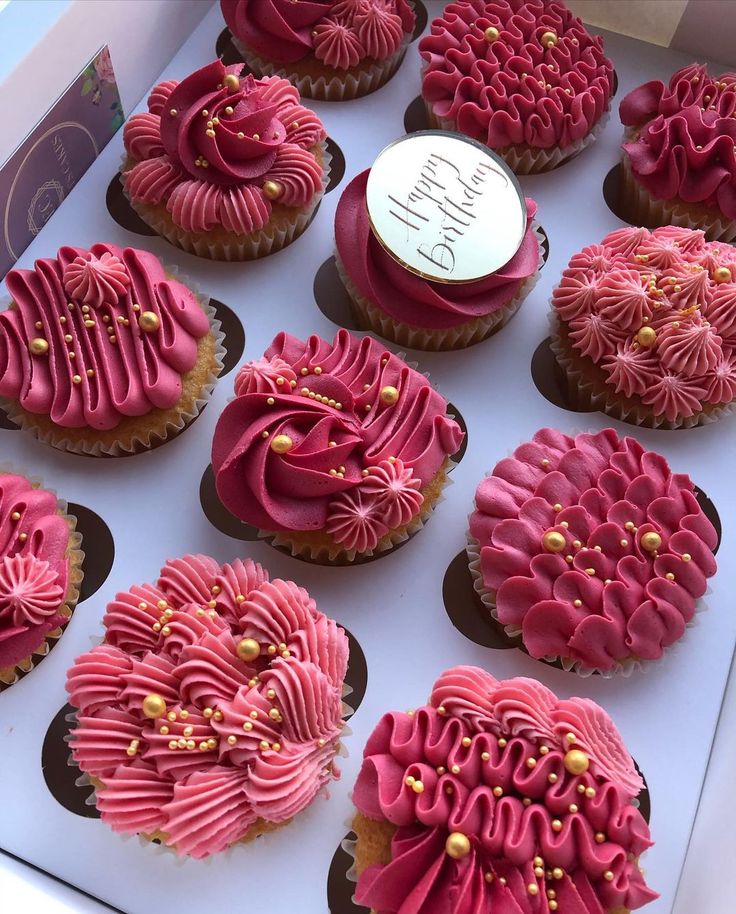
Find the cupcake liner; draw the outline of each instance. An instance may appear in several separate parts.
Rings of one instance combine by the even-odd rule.
[[[488,315],[472,319],[452,328],[443,329],[425,329],[411,326],[398,321],[387,314],[364,297],[350,278],[339,254],[335,252],[336,268],[342,282],[348,292],[356,319],[363,329],[371,330],[380,336],[401,345],[414,349],[426,351],[445,351],[463,349],[485,340],[508,323],[537,284],[544,261],[543,250],[544,237],[537,222],[533,220],[532,228],[539,245],[539,258],[537,270],[523,282],[512,301]]]
[[[313,217],[326,191],[330,172],[331,155],[324,140],[318,144],[323,167],[322,190],[314,196],[306,207],[296,210],[290,221],[280,225],[270,222],[258,231],[246,236],[241,236],[224,230],[199,233],[188,232],[174,223],[170,214],[163,204],[153,205],[136,200],[129,195],[124,182],[124,173],[131,161],[124,156],[120,174],[124,195],[136,213],[158,234],[175,246],[200,257],[219,261],[240,262],[258,259],[277,252],[287,246],[305,231]]]
[[[604,129],[610,116],[610,105],[586,136],[564,148],[555,147],[547,149],[525,146],[511,146],[500,148],[492,148],[495,153],[503,158],[516,175],[527,175],[549,171],[581,152],[595,141]],[[428,123],[430,127],[456,133],[462,133],[454,121],[437,116],[433,111],[431,103],[425,100]]]
[[[1,465],[0,472],[24,476],[36,488],[42,488],[54,495],[57,500],[57,512],[66,522],[69,528],[69,539],[67,549],[67,555],[69,559],[69,582],[65,601],[58,611],[68,619],[65,624],[47,633],[38,648],[11,667],[0,668],[0,691],[15,684],[20,678],[20,674],[26,675],[35,667],[35,658],[44,658],[48,653],[52,643],[61,637],[73,614],[79,599],[81,584],[84,577],[83,564],[85,555],[81,548],[83,536],[76,529],[77,518],[69,513],[67,502],[59,497],[55,491],[42,483],[38,477],[26,475],[9,466]]]
[[[210,399],[219,375],[223,369],[226,352],[224,344],[225,337],[214,308],[209,304],[209,296],[200,292],[192,280],[173,266],[164,264],[167,276],[186,285],[195,296],[208,317],[210,325],[210,334],[213,338],[215,368],[211,372],[190,409],[175,411],[176,407],[164,412],[168,413],[164,426],[138,430],[135,434],[130,433],[128,438],[107,444],[101,441],[79,440],[64,436],[65,431],[60,425],[45,429],[33,423],[34,415],[24,412],[18,401],[0,398],[0,403],[10,419],[22,429],[31,433],[40,441],[51,446],[77,454],[97,457],[104,456],[125,456],[150,449],[154,443],[162,442],[181,431],[196,418]],[[141,422],[145,422],[146,416],[137,417]],[[90,436],[94,435],[94,430],[89,428]]]
[[[299,91],[301,96],[318,100],[331,101],[347,101],[370,94],[382,86],[393,76],[400,65],[411,41],[411,35],[406,35],[397,51],[384,61],[365,62],[360,70],[356,68],[350,71],[335,71],[332,75],[328,73],[314,74],[300,74],[294,71],[289,71],[285,66],[266,60],[250,49],[234,36],[232,38],[233,43],[248,67],[258,76],[276,76],[289,80]],[[315,59],[315,64],[325,66],[319,61]]]
[[[709,424],[733,413],[735,403],[713,406],[690,417],[682,417],[671,421],[660,415],[655,415],[649,407],[639,401],[619,395],[612,386],[606,383],[601,370],[592,363],[588,365],[573,349],[563,330],[562,324],[553,309],[550,314],[550,347],[565,375],[567,383],[567,393],[571,403],[579,409],[586,411],[597,410],[621,421],[647,428],[671,430],[682,428],[689,428]]]
[[[661,200],[653,196],[636,178],[633,172],[629,156],[624,153],[620,173],[620,197],[627,214],[635,225],[660,226],[674,225],[693,230],[701,229],[709,240],[727,243],[736,242],[736,220],[729,220],[716,209],[699,204],[689,204],[679,198],[668,200]],[[626,135],[625,141],[629,142],[636,137]]]

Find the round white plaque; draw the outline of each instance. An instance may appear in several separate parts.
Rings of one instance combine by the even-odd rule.
[[[508,262],[517,251],[525,234],[527,216],[524,196],[516,177],[500,158],[483,145],[459,134],[429,130],[408,135],[393,142],[380,153],[370,171],[367,183],[367,207],[372,230],[388,253],[408,270],[429,280],[443,282],[469,282],[487,277]]]

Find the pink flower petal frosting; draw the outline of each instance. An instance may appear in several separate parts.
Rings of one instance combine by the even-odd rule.
[[[621,121],[630,129],[630,141],[623,146],[635,177],[655,198],[666,200],[680,199],[686,203],[701,204],[718,210],[729,220],[736,218],[736,73],[728,72],[717,78],[710,75],[706,66],[694,64],[675,72],[667,86],[660,81],[652,81],[632,90],[620,104]]]
[[[271,218],[273,202],[290,207],[304,207],[322,192],[324,168],[315,153],[327,134],[318,116],[301,105],[298,91],[285,80],[275,76],[258,80],[242,73],[243,65],[225,66],[218,60],[191,74],[180,83],[169,81],[154,89],[148,101],[149,112],[132,116],[125,126],[124,141],[129,160],[124,173],[125,190],[133,200],[146,204],[165,205],[177,225],[189,232],[206,232],[218,227],[239,235],[250,234],[262,228]]]
[[[186,286],[168,277],[162,263],[150,252],[100,243],[87,250],[65,246],[54,257],[36,261],[32,270],[11,270],[6,277],[6,286],[17,307],[0,312],[0,396],[17,401],[25,412],[46,416],[63,428],[113,429],[124,419],[175,406],[182,396],[182,377],[193,368],[197,360],[198,340],[210,332],[209,320],[196,297]],[[139,323],[140,316],[151,311],[160,321],[156,332],[144,332]],[[34,351],[37,344],[46,349]]]
[[[604,55],[601,37],[593,37],[563,3],[513,0],[465,0],[448,4],[441,17],[432,21],[431,34],[422,38],[418,47],[426,64],[422,84],[422,95],[437,117],[453,121],[459,131],[497,150],[519,145],[539,148],[568,147],[587,136],[608,109],[613,85],[613,65]],[[552,48],[543,44],[541,38],[548,32],[556,36]],[[498,31],[498,38],[490,42],[484,33],[490,28]]]
[[[405,524],[419,509],[423,499],[414,486],[426,486],[459,446],[464,436],[457,423],[447,416],[447,403],[426,378],[372,337],[357,338],[341,329],[331,344],[314,335],[304,342],[280,332],[260,361],[244,366],[236,380],[237,398],[226,407],[216,426],[212,454],[217,490],[224,505],[239,519],[268,531],[330,531],[351,549],[376,541],[385,534],[388,517]]]
[[[447,329],[496,312],[512,302],[526,280],[537,271],[539,263],[539,244],[531,226],[538,208],[532,199],[526,197],[527,227],[519,249],[508,263],[484,279],[467,283],[443,283],[429,281],[407,270],[388,254],[371,229],[366,202],[366,189],[369,171],[365,170],[351,181],[340,198],[335,216],[335,235],[338,254],[350,278],[364,297],[391,317],[401,322],[428,329]]]
[[[363,816],[394,825],[389,863],[369,866],[359,877],[355,901],[384,914],[474,914],[487,911],[516,914],[553,911],[547,900],[556,898],[556,910],[590,914],[636,909],[657,898],[638,867],[638,858],[652,843],[648,827],[634,801],[644,784],[612,721],[600,707],[585,699],[560,700],[541,684],[521,677],[500,682],[478,667],[458,667],[441,674],[427,705],[412,713],[390,712],[383,716],[367,743],[352,799]],[[467,852],[454,857],[447,850],[448,839],[459,834],[467,840]]]
[[[498,620],[520,631],[525,649],[535,658],[559,657],[590,670],[611,671],[629,659],[648,660],[660,658],[665,648],[681,638],[716,567],[714,556],[718,536],[696,499],[694,485],[688,476],[672,473],[664,457],[644,449],[634,438],[619,438],[614,429],[571,437],[552,429],[543,429],[495,467],[477,488],[474,513],[470,516],[470,535],[479,544],[481,581],[494,596]]]
[[[591,370],[598,369],[601,379],[619,394],[650,406],[653,413],[670,421],[696,416],[715,406],[729,404],[735,396],[731,376],[736,368],[736,251],[732,246],[706,241],[702,232],[669,226],[650,231],[642,228],[620,229],[606,236],[598,247],[601,252],[596,263],[583,253],[572,258],[553,294],[553,309],[578,353],[592,362]],[[652,337],[642,344],[641,329]]]
[[[408,40],[414,28],[415,16],[411,4],[405,0],[339,0],[335,3],[324,0],[301,0],[297,4],[291,0],[220,0],[223,16],[233,35],[258,54],[272,61],[283,64],[293,64],[312,55],[332,69],[347,70],[365,61],[384,60],[390,57]]]
[[[68,622],[68,613],[63,612],[70,585],[69,530],[65,518],[60,515],[57,499],[51,492],[34,486],[22,476],[0,472],[0,670],[10,670],[40,647],[48,633]]]
[[[168,562],[155,585],[145,585],[117,595],[105,614],[106,641],[78,658],[66,677],[70,702],[78,711],[71,744],[73,758],[82,770],[101,781],[96,802],[103,818],[115,831],[160,836],[181,855],[204,858],[242,840],[253,826],[284,822],[304,809],[338,773],[334,763],[342,726],[342,693],[348,658],[348,640],[343,630],[319,611],[307,592],[290,581],[270,580],[264,569],[250,560],[221,565],[206,556],[191,555]]]

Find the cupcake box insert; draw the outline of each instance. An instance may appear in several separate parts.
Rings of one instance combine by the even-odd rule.
[[[606,52],[615,63],[620,86],[610,120],[597,141],[577,158],[548,174],[519,179],[524,193],[536,201],[551,249],[537,286],[508,325],[491,339],[460,353],[409,353],[449,402],[456,403],[469,427],[468,450],[430,524],[397,553],[361,567],[324,568],[289,558],[263,542],[242,543],[214,529],[200,507],[199,482],[208,463],[215,422],[232,393],[233,373],[218,382],[209,406],[189,429],[150,453],[112,461],[60,453],[17,431],[0,429],[3,458],[73,501],[85,504],[107,520],[116,548],[112,572],[95,596],[80,606],[55,648],[33,673],[0,695],[0,803],[0,847],[131,914],[199,912],[206,903],[228,910],[244,904],[275,912],[325,912],[328,871],[353,809],[350,798],[366,739],[385,710],[422,705],[441,671],[461,663],[485,667],[498,679],[531,675],[562,697],[588,696],[608,710],[645,776],[651,794],[653,847],[642,859],[648,882],[662,897],[643,909],[652,914],[678,914],[675,897],[696,813],[736,638],[730,586],[736,569],[736,543],[730,533],[736,505],[731,478],[736,429],[732,416],[701,428],[670,431],[637,429],[596,413],[575,413],[552,405],[539,394],[531,377],[531,356],[548,333],[549,298],[572,254],[622,226],[603,201],[602,186],[607,172],[619,162],[623,129],[615,112],[625,92],[652,78],[664,79],[692,60],[689,56],[606,33]],[[51,795],[42,772],[41,749],[48,727],[65,702],[65,671],[100,635],[105,604],[132,581],[154,580],[167,557],[202,551],[224,562],[246,555],[305,587],[325,613],[353,632],[368,658],[368,692],[351,721],[341,779],[332,785],[329,802],[318,801],[287,829],[208,860],[179,863],[173,855],[116,835],[98,819],[72,814]],[[568,434],[612,426],[666,456],[674,471],[687,473],[711,497],[725,526],[716,572],[695,626],[662,663],[626,679],[580,678],[513,652],[481,648],[455,630],[442,607],[442,580],[448,564],[463,547],[475,489],[484,473],[541,427],[556,427]],[[358,101],[338,104],[311,102],[346,158],[345,179],[324,199],[309,231],[282,253],[251,264],[219,264],[181,253],[161,238],[136,235],[117,226],[105,208],[105,193],[122,160],[122,136],[119,132],[19,261],[22,268],[66,245],[88,246],[99,241],[147,248],[189,277],[203,292],[228,303],[242,321],[247,338],[243,361],[260,357],[280,329],[304,339],[312,332],[330,340],[338,329],[316,308],[311,289],[318,268],[334,251],[333,218],[339,195],[352,177],[371,166],[380,150],[402,134],[405,109],[419,92],[419,56],[415,42],[388,86]],[[159,79],[181,78],[211,59],[224,20],[214,7]],[[442,5],[428,2],[430,18]]]

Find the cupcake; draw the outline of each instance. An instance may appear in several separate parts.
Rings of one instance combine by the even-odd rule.
[[[16,682],[20,675],[28,672],[34,667],[34,658],[47,655],[51,643],[60,637],[76,605],[83,576],[82,568],[81,535],[75,530],[76,519],[66,515],[66,505],[51,492],[17,474],[2,472],[0,477],[0,689]]]
[[[447,5],[442,16],[433,21],[430,34],[421,39],[419,49],[425,63],[422,81],[422,92],[431,125],[463,133],[489,146],[505,159],[517,174],[535,173],[553,168],[588,146],[601,130],[613,95],[614,67],[604,54],[601,37],[593,37],[563,3],[544,0],[492,0],[465,0]]]
[[[343,685],[349,656],[346,632],[320,612],[305,590],[289,580],[271,579],[262,567],[248,559],[223,565],[201,554],[168,561],[155,585],[134,586],[114,598],[104,615],[105,641],[78,658],[66,677],[70,702],[77,711],[70,744],[73,759],[95,788],[95,801],[102,818],[115,831],[160,841],[180,855],[201,859],[285,825],[340,776],[334,761],[340,747]]]
[[[14,270],[7,274],[6,285],[12,299],[7,310],[0,312],[0,402],[12,420],[48,444],[77,453],[117,455],[135,452],[163,441],[195,418],[205,403],[222,368],[222,335],[211,308],[187,286],[171,277],[156,257],[145,251],[99,243],[88,249],[63,246],[55,257],[36,261],[33,270]]]
[[[354,849],[357,877],[356,902],[377,913],[392,914],[436,910],[454,914],[470,912],[624,914],[659,897],[646,883],[639,865],[641,856],[653,843],[636,799],[645,785],[612,720],[601,707],[585,697],[561,700],[538,681],[521,677],[500,681],[482,669],[466,666],[445,671],[435,684],[428,703],[414,712],[387,712],[369,738],[353,796],[357,810],[353,824],[357,839]],[[444,900],[440,908],[431,900]]]
[[[736,237],[736,73],[724,73],[718,79],[710,76],[706,66],[693,64],[676,72],[666,87],[661,81],[651,81],[630,92],[620,104],[621,119],[626,129],[621,184],[622,203],[631,222],[653,226],[674,225],[704,230],[709,239],[732,243]]]
[[[235,396],[218,419],[213,442],[212,459],[217,491],[224,506],[238,519],[256,527],[276,545],[289,548],[292,554],[324,563],[345,564],[391,549],[422,527],[441,496],[452,460],[465,435],[448,413],[448,404],[422,375],[371,337],[359,339],[341,329],[331,344],[314,335],[305,342],[280,332],[261,359],[242,366],[235,380]]]
[[[581,674],[629,672],[663,656],[665,650],[682,638],[707,588],[707,579],[716,572],[717,533],[697,502],[694,485],[687,475],[673,473],[664,457],[645,449],[634,438],[620,438],[613,429],[572,437],[547,427],[502,460],[477,488],[468,539],[468,553],[475,589],[496,620],[534,658],[557,662]]]
[[[731,409],[736,393],[736,249],[728,245],[706,241],[702,231],[665,226],[650,232],[644,228],[624,228],[607,235],[599,245],[588,246],[572,258],[552,296],[553,318],[552,348],[566,374],[572,402],[581,408],[599,409],[618,419],[653,428],[691,427],[712,421]]]
[[[366,203],[366,188],[370,171],[364,171],[349,184],[342,195],[336,211],[335,228],[338,271],[350,297],[356,318],[362,328],[372,330],[384,338],[415,349],[444,350],[464,348],[485,339],[498,330],[513,316],[536,283],[542,263],[542,253],[535,219],[537,207],[533,200],[526,198],[526,230],[517,251],[508,262],[483,279],[469,282],[444,282],[428,279],[410,271],[388,252],[374,232]]]
[[[242,64],[225,67],[218,59],[179,82],[167,81],[155,87],[148,99],[148,112],[131,116],[123,130],[127,156],[121,168],[124,191],[134,209],[149,226],[172,243],[193,254],[217,260],[241,261],[259,258],[281,249],[302,234],[311,220],[326,189],[330,158],[325,145],[326,132],[317,114],[301,106],[298,90],[279,76],[256,79],[251,75],[241,77]]]
[[[330,101],[348,100],[371,93],[386,83],[400,66],[412,36],[415,23],[413,4],[407,0],[317,0],[296,3],[288,0],[220,0],[223,15],[232,34],[234,44],[251,70],[258,76],[281,76],[295,84],[303,96]]]

